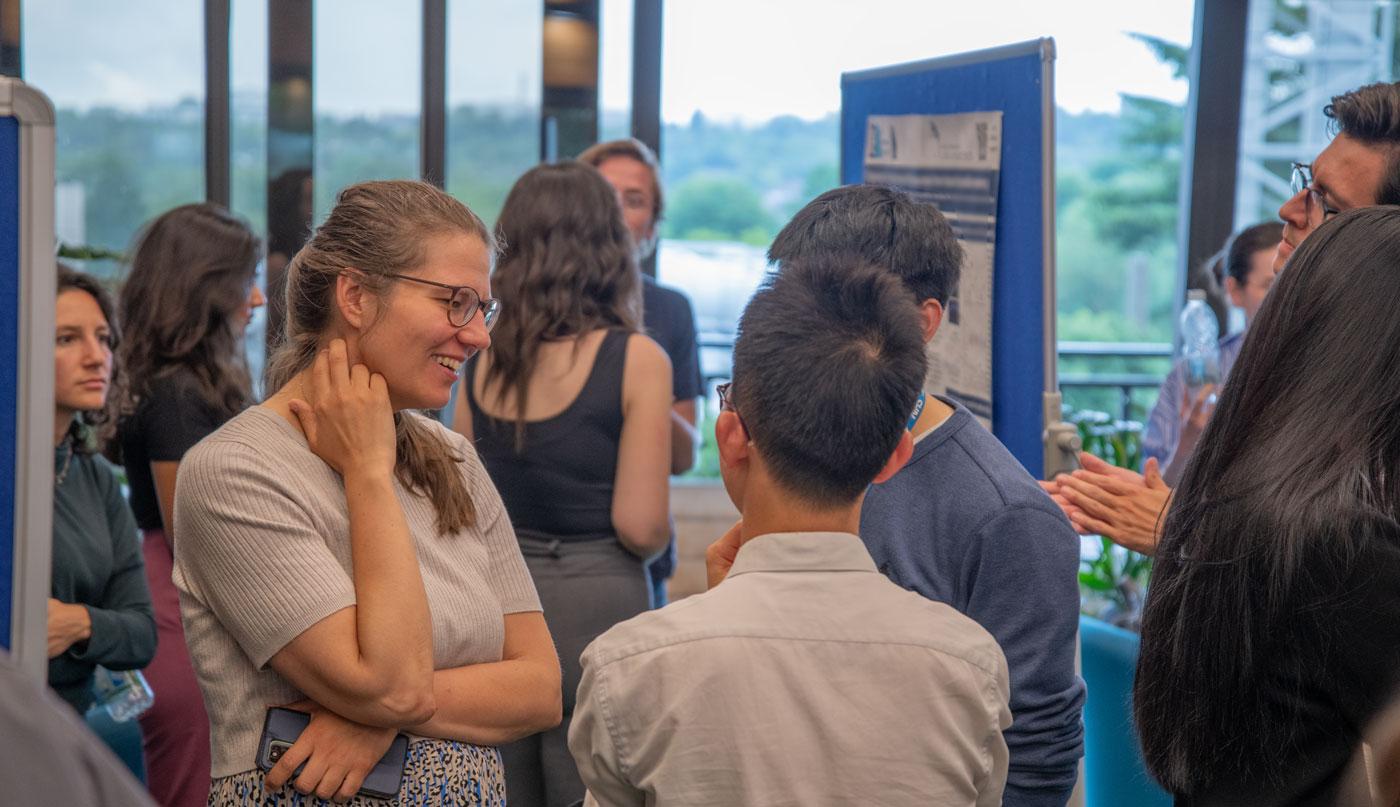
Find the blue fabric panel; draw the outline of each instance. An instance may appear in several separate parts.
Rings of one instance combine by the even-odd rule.
[[[993,432],[1034,477],[1043,472],[1042,403],[1045,386],[1044,358],[1047,347],[1044,343],[1043,211],[1042,130],[1044,116],[1053,112],[1042,107],[1042,59],[1037,52],[994,60],[895,75],[864,77],[854,74],[843,76],[841,122],[842,139],[841,178],[846,185],[862,181],[867,116],[887,114],[946,114],[999,110],[1003,112],[1001,170],[996,229],[993,301]]]
[[[0,647],[9,648],[11,643],[11,608],[13,595],[14,525],[14,501],[16,460],[16,421],[18,397],[18,323],[20,226],[19,148],[20,126],[15,117],[0,117]]]

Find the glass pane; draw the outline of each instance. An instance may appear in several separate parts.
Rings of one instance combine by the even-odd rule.
[[[268,8],[265,0],[233,0],[230,11],[230,162],[231,178],[230,205],[233,211],[248,219],[267,246],[267,182]],[[259,391],[264,359],[268,308],[264,306],[255,310],[245,332],[245,346],[255,390]],[[260,262],[256,283],[266,290],[266,262]]]
[[[121,3],[93,3],[80,0],[48,0],[24,3],[22,26],[25,81],[47,93],[56,107],[57,232],[64,244],[125,253],[141,224],[172,206],[204,199],[204,76],[202,4],[179,0],[133,0]],[[85,268],[108,275],[116,270],[115,261],[97,261]]]
[[[549,5],[543,20],[542,36],[543,86],[542,110],[544,147],[543,156],[549,160],[573,158],[597,141],[599,98],[598,92],[600,32],[595,8],[577,8],[567,1]]]
[[[492,225],[515,178],[539,161],[540,114],[542,85],[542,36],[543,4],[501,0],[452,0],[448,7],[448,68],[447,189]]]
[[[231,107],[231,208],[248,219],[258,233],[266,233],[267,170],[268,17],[266,0],[235,0],[231,6],[230,43]]]
[[[1236,229],[1277,217],[1278,208],[1291,194],[1289,184],[1292,161],[1308,163],[1327,145],[1331,136],[1322,110],[1332,97],[1369,83],[1394,81],[1400,66],[1400,49],[1396,48],[1400,6],[1392,0],[1306,0],[1285,4],[1256,0],[1250,4],[1240,130],[1240,156],[1236,208]]]
[[[599,141],[604,141],[628,137],[631,133],[634,0],[601,0],[599,103]]]
[[[329,211],[336,193],[345,186],[364,179],[419,178],[422,41],[422,3],[418,0],[317,0],[314,7],[314,74],[315,144],[314,173],[315,218],[318,222]]]

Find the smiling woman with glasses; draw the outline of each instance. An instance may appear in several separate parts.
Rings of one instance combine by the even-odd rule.
[[[341,801],[354,797],[399,734],[408,736],[398,784],[374,791],[399,803],[504,804],[504,775],[496,746],[558,724],[561,698],[558,659],[511,525],[478,455],[464,439],[419,411],[446,407],[465,361],[488,346],[498,306],[489,294],[494,241],[479,218],[458,201],[424,182],[363,182],[343,189],[332,212],[287,265],[286,339],[267,365],[268,399],[237,416],[191,451],[181,472],[175,580],[182,590],[187,639],[209,710],[213,753],[211,805],[303,803],[302,795]],[[286,705],[309,716],[309,723],[275,761],[263,736],[264,705]]]
[[[563,664],[565,725],[502,748],[511,807],[571,803],[585,794],[564,740],[580,676],[579,656],[589,641],[615,624],[647,609],[651,595],[644,564],[669,541],[668,489],[671,448],[671,367],[661,347],[640,332],[641,280],[615,191],[595,169],[578,162],[532,168],[514,185],[501,211],[496,234],[505,247],[491,282],[510,313],[493,334],[492,349],[467,364],[454,426],[473,440],[501,493],[536,585]]]

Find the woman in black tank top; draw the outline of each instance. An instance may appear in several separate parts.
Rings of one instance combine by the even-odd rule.
[[[515,183],[496,226],[503,250],[491,284],[503,307],[490,350],[477,355],[467,366],[453,427],[473,439],[513,522],[563,663],[564,720],[559,728],[501,747],[512,807],[561,807],[582,799],[585,792],[565,743],[580,674],[579,657],[587,643],[611,626],[649,608],[650,595],[644,564],[667,545],[671,390],[669,361],[660,347],[639,332],[642,283],[614,189],[592,168],[577,162],[535,167]]]

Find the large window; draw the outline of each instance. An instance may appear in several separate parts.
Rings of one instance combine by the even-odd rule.
[[[631,133],[632,83],[632,48],[634,17],[634,0],[600,0],[599,142],[628,137]]]
[[[315,151],[314,164],[315,218],[318,222],[331,208],[335,196],[344,186],[369,179],[417,178],[419,174],[422,44],[422,3],[418,0],[316,0],[314,11],[314,67]]]
[[[85,2],[81,0],[47,0],[22,4],[24,80],[48,94],[56,108],[57,234],[64,244],[125,252],[142,223],[174,205],[201,200],[204,195],[204,69],[202,4],[178,0],[134,0],[117,4]],[[87,268],[104,274],[116,271],[114,261],[93,261]]]
[[[837,184],[839,87],[840,73],[1051,36],[1056,38],[1059,336],[1066,340],[1169,341],[1177,263],[1177,194],[1186,85],[1184,68],[1194,4],[1188,0],[1146,4],[1099,0],[1066,5],[1001,0],[950,9],[918,0],[873,0],[856,11],[844,3],[713,1],[701,4],[668,3],[666,13],[662,156],[669,204],[657,274],[691,295],[707,348],[702,364],[712,377],[728,372],[727,341],[740,310],[765,270],[764,249],[780,226],[811,197]],[[1112,406],[1117,390],[1085,391],[1084,405]],[[1160,360],[1134,367],[1112,367],[1160,372],[1165,366]]]
[[[448,5],[447,156],[447,189],[492,225],[516,177],[538,162],[542,79],[541,47],[543,4],[501,0],[451,0]]]
[[[267,3],[262,0],[233,0],[230,10],[230,161],[231,181],[230,208],[250,221],[257,232],[265,233],[267,224],[268,58],[268,26]]]
[[[230,6],[230,208],[248,220],[267,245],[268,99],[268,4],[262,0],[233,0]],[[256,310],[245,331],[245,348],[256,392],[261,393],[261,377],[265,362],[267,310],[266,306]],[[266,261],[259,263],[256,283],[266,291]]]

